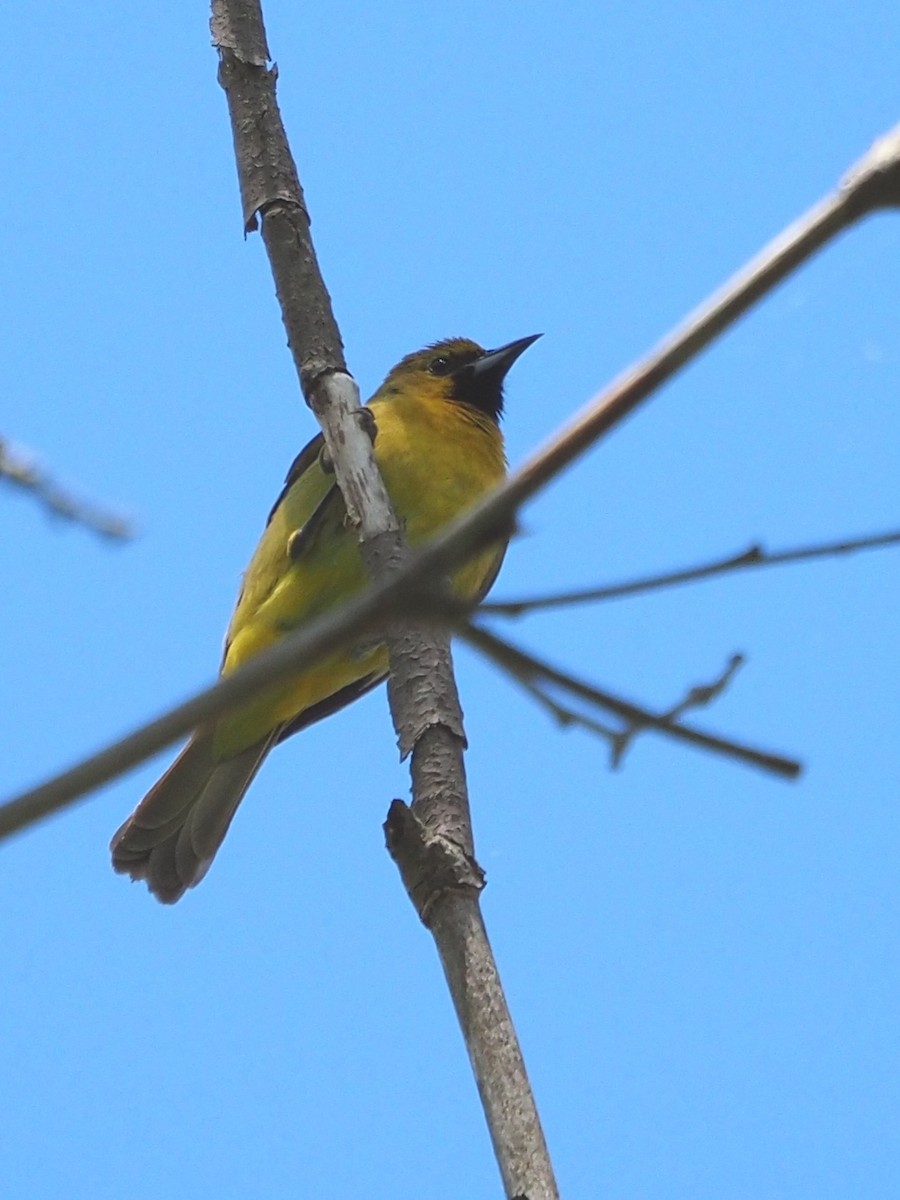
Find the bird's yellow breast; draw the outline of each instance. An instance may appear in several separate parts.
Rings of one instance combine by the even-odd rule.
[[[401,395],[390,399],[374,400],[370,406],[376,419],[375,457],[397,512],[406,525],[407,536],[412,544],[420,543],[467,508],[502,480],[506,468],[501,432],[492,420],[470,407],[440,399],[425,399]]]
[[[241,596],[228,632],[223,672],[230,672],[291,630],[338,606],[366,585],[356,532],[346,526],[344,505],[333,479],[315,455],[282,497],[245,574]],[[402,389],[383,397],[376,395],[369,405],[377,423],[373,454],[411,546],[424,543],[498,484],[506,473],[503,440],[496,422],[476,410],[421,389],[411,394]],[[386,649],[372,643],[336,655],[218,724],[215,749],[223,758],[232,755],[352,684],[387,672]],[[454,572],[452,585],[460,595],[474,599],[494,576],[504,547],[494,545]]]

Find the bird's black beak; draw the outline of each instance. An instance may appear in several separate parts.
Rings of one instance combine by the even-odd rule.
[[[542,335],[536,334],[512,342],[497,349],[487,351],[468,368],[472,375],[486,382],[488,379],[498,387],[518,357]]]
[[[494,350],[487,351],[478,358],[453,372],[454,398],[483,412],[496,422],[500,420],[503,409],[503,380],[514,362],[540,335],[531,335]]]

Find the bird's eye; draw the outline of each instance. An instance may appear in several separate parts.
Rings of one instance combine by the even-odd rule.
[[[443,356],[433,359],[429,364],[428,369],[431,374],[439,376],[450,374],[453,368],[452,360],[448,357]]]

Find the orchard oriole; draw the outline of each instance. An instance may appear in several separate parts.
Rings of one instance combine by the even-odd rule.
[[[371,642],[340,652],[194,733],[184,750],[116,833],[111,844],[114,870],[145,881],[158,900],[172,904],[203,878],[246,791],[267,753],[280,741],[358,698],[388,676],[386,646]],[[503,480],[506,467],[500,423],[505,375],[521,353],[537,339],[535,334],[489,352],[468,339],[447,339],[410,355],[393,368],[367,405],[374,420],[374,456],[411,546],[424,543]],[[345,523],[345,507],[319,434],[295,459],[246,574],[227,636],[221,672],[226,675],[276,640],[362,590],[367,582],[356,535]],[[453,573],[451,583],[458,595],[477,602],[495,580],[506,548],[505,540],[477,553]]]

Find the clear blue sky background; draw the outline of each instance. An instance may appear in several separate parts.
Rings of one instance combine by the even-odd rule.
[[[796,786],[647,736],[613,774],[603,745],[581,732],[559,732],[517,689],[468,652],[458,652],[479,852],[490,879],[484,907],[568,1200],[760,1200],[895,1195],[898,1163],[898,702],[900,554],[891,552],[728,580],[514,625],[513,634],[557,661],[647,704],[667,705],[742,649],[750,663],[703,725],[804,759],[809,769]],[[399,356],[441,335],[466,334],[488,345],[543,331],[510,378],[506,431],[514,463],[839,176],[900,113],[896,55],[900,16],[884,3],[713,4],[269,4],[266,12],[283,105],[351,364],[368,395]],[[314,430],[297,389],[259,237],[243,240],[228,126],[203,6],[31,3],[9,10],[2,94],[0,430],[78,491],[132,513],[141,537],[123,549],[47,520],[30,499],[2,488],[2,789],[8,794],[60,768],[211,680],[237,583],[289,461]],[[391,797],[407,793],[381,692],[279,750],[264,768],[205,884],[172,910],[109,871],[107,839],[165,764],[163,756],[65,815],[0,848],[0,1190],[8,1197],[382,1197],[438,1200],[499,1195],[497,1172],[439,966],[382,847],[381,823]],[[834,244],[529,508],[495,595],[606,581],[764,542],[772,548],[899,524],[900,215],[882,215]]]

